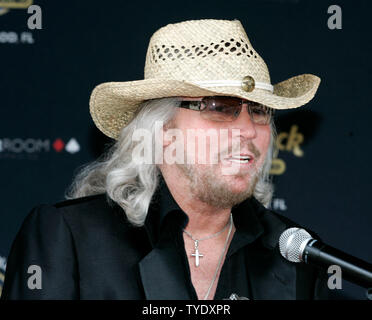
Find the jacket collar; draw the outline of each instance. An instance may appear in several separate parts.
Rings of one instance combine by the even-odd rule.
[[[171,212],[176,213],[176,219],[182,225],[186,226],[188,219],[187,215],[185,214],[174,199],[170,192],[164,179],[160,173],[158,186],[154,194],[150,204],[148,213],[145,220],[144,226],[150,240],[152,247],[155,247],[159,241],[162,233],[162,229],[164,225],[166,218]]]

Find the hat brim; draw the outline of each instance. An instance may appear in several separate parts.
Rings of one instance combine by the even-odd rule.
[[[122,82],[111,82],[103,83],[95,87],[91,95],[90,102],[90,112],[94,122],[99,129],[106,135],[112,138],[117,139],[121,130],[132,118],[139,104],[145,100],[167,97],[180,96],[186,96],[193,97],[217,95],[234,96],[260,103],[265,105],[274,109],[288,109],[300,107],[310,101],[314,96],[320,83],[320,78],[311,74],[303,74],[286,80],[274,85],[274,90],[272,94],[269,90],[256,89],[251,92],[246,92],[240,87],[234,87],[230,86],[222,87],[204,88],[189,81],[185,81],[166,79],[150,79]]]

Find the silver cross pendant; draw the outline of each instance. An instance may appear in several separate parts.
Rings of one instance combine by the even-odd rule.
[[[195,266],[198,267],[199,265],[199,257],[203,257],[203,254],[200,254],[198,248],[198,240],[195,240],[195,253],[191,254],[192,257],[193,255],[196,259],[195,260]]]

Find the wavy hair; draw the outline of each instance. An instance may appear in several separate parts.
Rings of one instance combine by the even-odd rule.
[[[160,170],[155,163],[149,164],[132,161],[132,151],[140,142],[133,141],[132,136],[136,129],[145,128],[151,131],[153,144],[153,154],[156,134],[156,121],[162,121],[166,126],[170,123],[174,116],[180,103],[178,99],[174,97],[148,100],[141,104],[132,120],[123,128],[117,141],[97,160],[82,167],[74,178],[66,193],[66,199],[72,199],[97,194],[106,193],[110,199],[122,207],[129,221],[136,226],[142,226],[146,218],[150,203],[159,183]],[[271,125],[271,141],[264,164],[259,174],[259,179],[252,195],[265,206],[269,206],[273,193],[273,186],[269,173],[271,167],[276,131],[272,120]]]

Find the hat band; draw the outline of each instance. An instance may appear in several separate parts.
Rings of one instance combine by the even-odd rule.
[[[242,83],[242,81],[238,80],[207,80],[203,81],[193,81],[193,83],[200,85],[203,87],[209,87],[228,86],[234,86],[241,87]],[[273,92],[274,90],[273,86],[270,84],[262,82],[255,82],[255,88],[271,91],[269,92]]]

